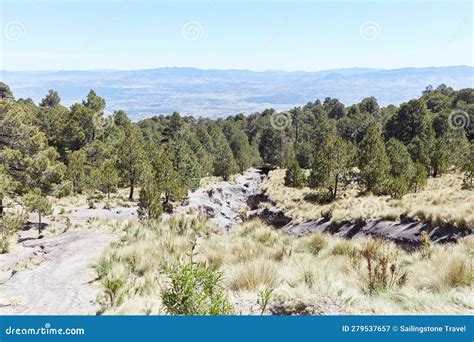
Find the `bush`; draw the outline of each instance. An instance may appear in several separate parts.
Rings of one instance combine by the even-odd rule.
[[[0,220],[0,255],[8,252],[10,248],[10,243],[12,238],[16,233],[19,230],[23,228],[27,221],[27,217],[26,213],[22,213],[16,214],[5,214]]]
[[[304,186],[306,179],[305,181],[305,176],[300,166],[296,160],[293,160],[288,167],[284,180],[286,186],[288,187],[301,188]]]
[[[96,207],[95,208],[95,203],[93,199],[89,199],[87,202],[88,204],[88,208],[91,209],[95,209]]]
[[[73,191],[73,185],[71,181],[67,180],[57,185],[57,186],[54,192],[55,197],[60,198],[62,198],[70,195]]]
[[[161,296],[163,304],[167,312],[173,315],[227,315],[233,313],[233,309],[226,296],[222,284],[222,274],[203,264],[197,263],[190,263],[173,267],[167,270],[167,274],[170,280],[170,285],[168,289],[162,291]]]

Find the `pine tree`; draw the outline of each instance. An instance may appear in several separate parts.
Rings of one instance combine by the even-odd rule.
[[[162,205],[165,211],[170,212],[172,211],[172,206],[171,202],[179,200],[186,195],[186,188],[179,173],[174,169],[169,153],[166,149],[160,149],[152,163],[156,182],[163,193],[164,197]]]
[[[431,167],[433,171],[433,178],[446,172],[450,165],[450,151],[448,150],[448,146],[445,140],[441,138],[435,140],[432,151],[430,161],[431,159]]]
[[[230,129],[228,140],[231,149],[236,163],[237,163],[239,171],[241,173],[251,166],[253,158],[252,153],[252,149],[248,140],[248,138],[244,131],[234,124]]]
[[[411,182],[413,191],[417,192],[420,190],[426,185],[428,176],[427,171],[425,166],[419,163],[415,163],[415,169],[413,177]]]
[[[153,171],[148,167],[144,172],[144,180],[141,187],[139,194],[138,209],[138,215],[140,219],[145,220],[154,220],[159,219],[163,211],[163,208],[161,200],[162,189],[160,188],[160,184],[157,182]]]
[[[108,199],[110,199],[110,195],[112,191],[116,188],[119,181],[118,170],[115,168],[115,164],[113,160],[104,160],[99,166],[98,168],[93,171],[91,177],[97,189],[106,194]]]
[[[471,141],[470,146],[470,148],[466,151],[461,169],[464,173],[463,184],[464,188],[469,189],[473,189],[474,167],[474,142]]]
[[[68,155],[68,163],[67,170],[66,174],[68,179],[72,182],[73,192],[76,194],[81,193],[86,183],[86,176],[85,167],[87,159],[86,154],[84,150],[78,150],[80,151],[75,151]]]
[[[407,148],[407,147],[398,140],[392,137],[387,143],[386,147],[386,151],[390,164],[390,174],[391,178],[388,183],[388,191],[392,197],[400,198],[403,195],[407,193],[411,189],[415,174],[415,167]]]
[[[304,173],[299,164],[295,159],[293,159],[287,164],[287,168],[284,180],[284,184],[288,187],[301,188],[304,186],[305,181],[305,177]]]
[[[41,237],[42,225],[42,215],[49,215],[52,211],[52,204],[47,197],[42,194],[40,189],[36,188],[30,192],[23,197],[23,202],[30,212],[34,212],[38,213],[38,233]]]
[[[309,186],[314,188],[321,187],[325,187],[330,191],[331,201],[336,198],[338,190],[341,186],[346,185],[353,165],[354,156],[355,152],[353,146],[348,143],[344,142],[342,138],[335,133],[326,135],[324,142],[316,151],[314,156],[312,169],[308,180]]]
[[[384,142],[382,136],[382,130],[380,124],[376,123],[372,123],[369,127],[365,135],[360,144],[359,153],[359,166],[362,178],[363,178],[367,186],[367,190],[375,193],[376,194],[382,193],[387,183],[390,167],[390,163],[386,154]]]
[[[145,155],[144,140],[141,132],[139,128],[136,124],[131,123],[123,127],[123,136],[119,141],[117,153],[118,163],[118,168],[122,176],[127,182],[130,188],[129,196],[129,200],[133,202],[134,190],[135,188],[143,169],[146,156]]]
[[[4,166],[0,166],[0,218],[3,217],[4,210],[3,201],[5,197],[8,193],[13,192],[13,188],[14,186],[13,182],[7,173],[6,169]]]
[[[198,188],[200,183],[201,173],[199,163],[186,141],[182,140],[170,140],[166,147],[173,164],[173,168],[178,172],[184,185],[187,189],[194,190]]]
[[[230,175],[231,175],[238,171],[238,167],[233,156],[232,151],[227,143],[225,139],[218,145],[218,149],[215,156],[214,165],[214,176],[221,176],[225,182],[226,181],[229,180]]]

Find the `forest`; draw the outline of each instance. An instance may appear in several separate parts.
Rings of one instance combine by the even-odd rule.
[[[317,100],[286,112],[277,113],[272,109],[246,116],[241,114],[213,121],[204,118],[184,117],[176,113],[168,116],[160,115],[135,123],[130,121],[124,111],[117,111],[110,116],[104,117],[105,100],[91,90],[83,101],[68,108],[61,105],[59,94],[52,89],[37,106],[29,99],[15,99],[8,86],[1,83],[0,121],[1,201],[5,195],[24,196],[31,208],[45,207],[46,196],[63,196],[97,190],[109,195],[121,187],[130,187],[129,200],[139,196],[143,217],[158,218],[163,210],[172,210],[172,204],[187,195],[187,190],[196,190],[202,177],[219,176],[226,180],[234,173],[240,173],[250,167],[266,164],[287,169],[285,184],[291,187],[308,186],[321,189],[320,201],[334,201],[341,188],[354,181],[364,184],[366,192],[397,197],[422,189],[428,177],[438,177],[453,168],[465,172],[465,187],[472,187],[474,132],[469,124],[474,111],[474,89],[455,91],[443,84],[435,88],[427,87],[422,96],[401,105],[380,108],[375,98],[366,98],[359,103],[346,107],[336,99],[327,97],[323,102]],[[302,169],[310,170],[307,178]]]
[[[134,123],[120,110],[105,116],[106,100],[91,89],[82,102],[66,107],[61,104],[60,94],[51,89],[37,105],[30,99],[16,99],[8,85],[0,82],[0,253],[8,253],[14,244],[11,239],[26,222],[25,212],[34,213],[38,219],[38,236],[42,238],[42,218],[52,214],[56,199],[85,196],[91,208],[98,193],[107,201],[121,191],[126,191],[127,201],[138,204],[137,217],[144,226],[165,224],[164,232],[170,229],[188,229],[188,221],[160,223],[163,217],[169,214],[192,192],[200,188],[202,179],[217,177],[223,181],[231,181],[236,174],[242,174],[251,167],[264,167],[282,172],[284,187],[291,189],[312,189],[311,202],[322,206],[344,200],[347,188],[357,186],[356,199],[378,196],[402,202],[406,195],[421,193],[431,180],[441,179],[445,175],[459,175],[462,179],[461,189],[472,192],[474,171],[474,88],[455,90],[444,84],[426,87],[417,98],[397,106],[380,107],[375,97],[364,98],[360,103],[346,106],[337,99],[329,97],[281,113],[271,109],[249,115],[239,114],[215,120],[178,114],[154,116]],[[197,288],[215,285],[221,281],[219,274],[212,273],[216,268],[195,268],[191,263],[167,272],[173,287],[161,294],[161,301],[171,314],[219,314],[233,312],[222,291],[207,293],[194,310],[185,305],[177,308],[176,303],[182,301],[179,282],[194,276]],[[118,281],[111,274],[113,254],[99,263],[98,274],[105,282],[105,295],[103,311],[112,310],[124,301],[125,294],[118,295],[127,280]],[[376,272],[371,278],[371,258],[383,248],[378,245],[364,246],[358,255],[369,262],[369,295],[376,289],[375,279],[381,274]],[[393,283],[402,286],[408,276],[388,268],[386,263],[381,282],[384,288]],[[326,246],[338,243],[318,235],[304,244],[316,255]],[[458,228],[472,231],[473,225],[470,212],[447,223]],[[258,290],[258,304],[263,314],[274,291],[272,287]],[[275,232],[265,230],[258,239],[273,241]],[[191,229],[208,225],[195,218],[189,224]],[[282,255],[275,258],[291,258],[292,251],[283,249],[286,243],[282,242]],[[351,261],[353,249],[341,245],[342,251]],[[266,266],[252,265],[254,273],[265,273]],[[124,241],[137,243],[137,236],[128,238],[129,230]],[[24,211],[11,211],[9,205],[22,207]],[[470,283],[472,279],[463,278],[459,284]],[[257,289],[258,285],[247,285],[243,289]],[[150,235],[144,235],[143,242],[151,239]],[[148,234],[159,234],[157,228]],[[190,249],[194,254],[196,240]],[[309,284],[316,280],[304,279]]]

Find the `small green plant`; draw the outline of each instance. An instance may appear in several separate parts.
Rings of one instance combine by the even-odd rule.
[[[102,262],[102,264],[98,266],[97,271],[100,277],[102,273],[101,282],[105,290],[105,294],[108,300],[107,304],[110,308],[121,303],[123,296],[123,291],[122,291],[125,286],[127,277],[126,272],[123,265],[119,264],[113,265],[105,271],[104,267],[108,264]]]
[[[427,259],[431,257],[432,253],[432,242],[430,238],[428,233],[425,231],[424,230],[421,234],[421,242],[420,251],[422,258]]]
[[[10,248],[10,243],[13,236],[15,236],[17,231],[23,228],[27,221],[27,217],[26,213],[22,212],[17,214],[4,214],[0,219],[0,255],[9,252]]]
[[[87,204],[88,204],[88,208],[90,209],[94,209],[96,208],[95,205],[95,201],[92,199],[88,199]]]
[[[271,300],[274,289],[265,288],[261,290],[260,290],[258,294],[257,304],[259,307],[260,311],[260,315],[263,315],[267,308],[270,301]]]
[[[166,272],[170,280],[169,287],[161,292],[161,298],[167,312],[173,315],[227,315],[233,313],[233,309],[226,296],[222,284],[222,274],[216,271],[204,264],[198,263],[187,263],[168,268]]]

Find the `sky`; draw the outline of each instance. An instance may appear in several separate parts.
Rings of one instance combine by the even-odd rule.
[[[473,5],[471,1],[452,0],[440,1],[290,1],[241,1],[219,0],[200,1],[88,0],[1,0],[1,46],[0,70],[88,70],[117,69],[126,70],[176,66],[209,69],[229,69],[309,71],[355,67],[390,68],[465,65],[473,65]]]

